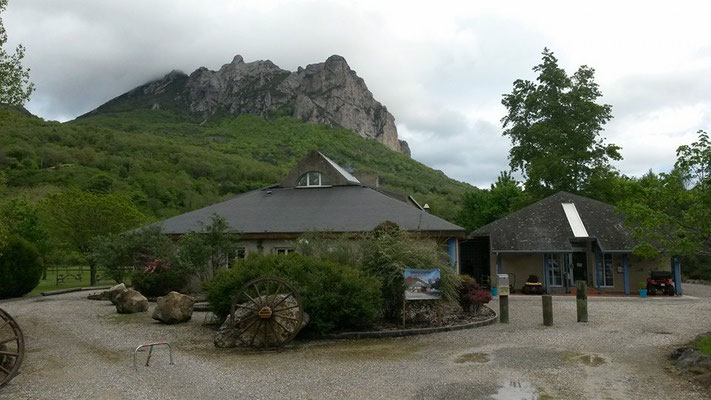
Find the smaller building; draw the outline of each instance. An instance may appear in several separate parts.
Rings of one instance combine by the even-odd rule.
[[[676,262],[673,267],[668,256],[653,260],[640,258],[632,253],[635,243],[630,231],[625,225],[624,217],[616,213],[613,206],[591,199],[565,192],[560,192],[480,228],[470,234],[469,239],[462,244],[462,273],[467,273],[485,282],[499,274],[508,274],[512,289],[520,290],[530,275],[536,275],[543,284],[547,293],[567,292],[580,280],[586,281],[589,287],[595,287],[601,292],[613,292],[629,294],[636,291],[640,282],[644,282],[652,270],[668,270],[673,269],[677,294],[681,294],[680,266]]]

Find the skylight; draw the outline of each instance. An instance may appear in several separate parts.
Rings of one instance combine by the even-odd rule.
[[[588,233],[585,227],[574,203],[561,203],[567,218],[569,224],[572,230],[575,237],[589,237]]]

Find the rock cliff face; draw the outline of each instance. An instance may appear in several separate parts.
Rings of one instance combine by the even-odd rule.
[[[334,54],[322,63],[312,64],[293,72],[281,69],[270,61],[257,61],[246,63],[239,55],[216,71],[201,67],[189,75],[174,71],[159,80],[143,85],[106,104],[119,103],[121,99],[132,99],[134,104],[137,98],[149,97],[151,108],[185,108],[191,113],[206,119],[220,114],[256,114],[264,117],[291,116],[307,122],[341,126],[367,138],[377,140],[393,150],[410,155],[410,150],[406,142],[399,140],[394,118],[382,104],[376,101],[363,80],[349,66],[343,57]]]

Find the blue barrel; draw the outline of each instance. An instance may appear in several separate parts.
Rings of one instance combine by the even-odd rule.
[[[498,292],[498,288],[496,287],[492,287],[491,290],[492,296],[497,296]]]

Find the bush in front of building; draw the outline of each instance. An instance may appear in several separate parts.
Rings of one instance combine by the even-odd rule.
[[[43,265],[40,258],[40,255],[36,247],[27,241],[17,236],[10,236],[2,248],[0,248],[0,299],[6,298],[23,296],[31,291],[39,284],[43,271]]]
[[[454,268],[447,267],[450,263],[449,257],[442,246],[430,239],[413,237],[408,232],[393,226],[383,224],[365,239],[362,248],[364,253],[362,267],[367,273],[378,278],[381,282],[382,302],[382,314],[387,319],[396,320],[401,318],[405,288],[404,277],[404,268],[425,269],[440,268],[441,285],[440,290],[444,300],[456,300],[458,281]]]
[[[191,274],[178,266],[173,266],[161,259],[154,259],[150,261],[141,269],[136,270],[132,275],[132,284],[133,288],[145,296],[152,297],[164,296],[172,291],[181,292],[187,284]]]
[[[208,291],[207,297],[216,315],[224,318],[229,314],[233,297],[244,284],[253,279],[268,276],[281,278],[292,284],[299,293],[303,302],[304,311],[310,315],[310,323],[305,329],[319,336],[333,331],[363,328],[373,324],[381,304],[379,281],[355,268],[341,265],[311,257],[298,254],[280,255],[253,255],[244,260],[236,262],[232,269],[220,271],[207,285]]]
[[[464,311],[478,314],[482,306],[489,303],[492,299],[492,295],[490,291],[483,289],[481,289],[475,279],[467,275],[460,275],[459,277],[460,281],[458,289],[458,296],[459,303]]]

